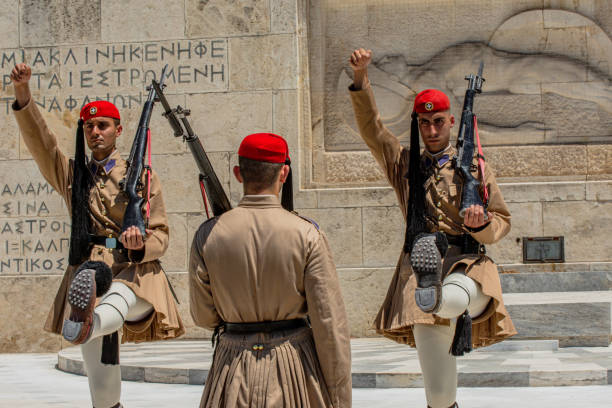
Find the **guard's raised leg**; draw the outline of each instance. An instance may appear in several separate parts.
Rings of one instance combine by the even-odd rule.
[[[439,306],[441,299],[442,277],[442,259],[445,255],[448,248],[448,243],[444,234],[440,233],[422,234],[416,237],[410,256],[411,264],[417,280],[417,287],[415,293],[415,300],[418,307],[425,312],[430,313],[435,313]]]
[[[104,295],[108,290],[111,284],[112,278],[112,274],[110,268],[104,262],[88,261],[81,265],[77,270],[69,288],[68,301],[71,307],[70,318],[64,321],[62,333],[64,338],[74,344],[83,344],[90,338],[94,325],[94,310],[97,297]]]

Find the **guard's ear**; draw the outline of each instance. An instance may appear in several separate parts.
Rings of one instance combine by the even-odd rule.
[[[238,182],[243,183],[244,181],[240,172],[240,167],[238,166],[234,166],[233,168],[233,172],[235,177],[238,181]]]
[[[281,183],[285,183],[289,174],[290,170],[290,166],[289,165],[285,165],[281,168],[280,175],[280,181]]]

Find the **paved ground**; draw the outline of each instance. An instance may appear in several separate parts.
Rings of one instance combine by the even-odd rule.
[[[87,379],[81,376],[62,372],[55,369],[57,354],[0,354],[0,407],[13,408],[81,408],[90,406]],[[575,407],[602,408],[610,408],[612,399],[612,385],[601,386],[484,388],[459,388],[458,399],[463,408],[571,408]],[[123,385],[123,401],[127,408],[150,408],[170,406],[174,408],[197,407],[203,387],[195,385],[146,383],[126,381]],[[425,407],[424,391],[419,388],[362,389],[353,390],[354,408],[416,408]]]
[[[461,387],[517,387],[606,385],[612,383],[612,347],[578,347],[558,348],[558,342],[550,340],[538,341],[508,341],[470,353],[458,359],[458,380]],[[210,341],[169,341],[161,342],[121,345],[122,378],[136,381],[157,382],[175,384],[203,384],[211,363],[212,353]],[[382,338],[352,339],[353,388],[420,388],[424,386],[416,350]],[[71,346],[60,353],[59,366],[64,371],[84,374],[80,349]]]

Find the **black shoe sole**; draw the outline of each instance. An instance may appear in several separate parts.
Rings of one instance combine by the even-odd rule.
[[[68,294],[68,302],[71,307],[70,318],[64,321],[62,334],[65,339],[73,343],[78,344],[82,343],[87,339],[92,328],[93,320],[92,316],[95,305],[96,294],[95,275],[95,271],[89,269],[85,269],[78,273],[71,283]]]
[[[436,244],[436,235],[430,234],[417,238],[410,255],[411,264],[417,280],[417,287],[415,293],[415,300],[418,307],[423,311],[427,313],[431,313],[435,311],[439,305],[441,297],[441,272],[442,266],[440,253]]]

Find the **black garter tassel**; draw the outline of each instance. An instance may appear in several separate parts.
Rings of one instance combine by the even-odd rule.
[[[467,310],[462,315],[457,318],[456,328],[451,349],[451,354],[454,356],[461,356],[472,351],[472,320]]]
[[[111,334],[103,336],[101,362],[102,364],[119,365],[119,342],[118,333],[117,331]]]

